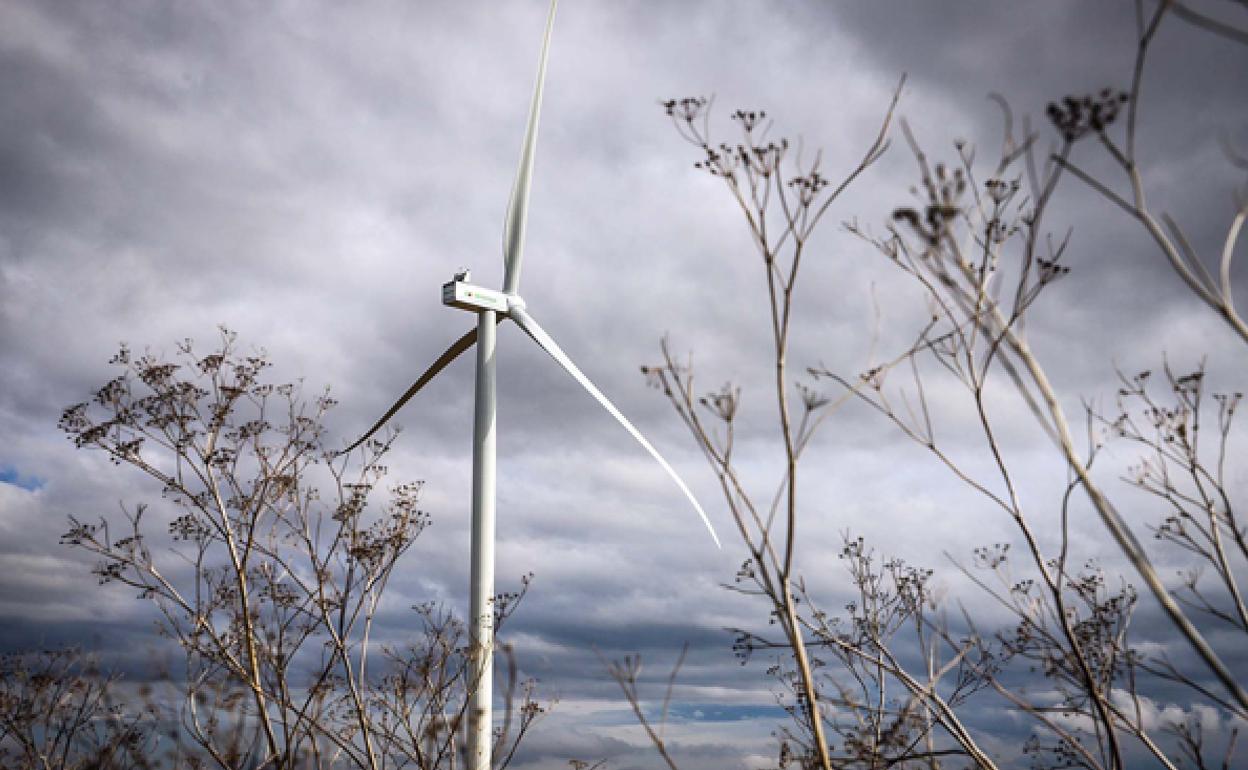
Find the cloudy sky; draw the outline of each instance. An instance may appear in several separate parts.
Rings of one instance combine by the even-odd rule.
[[[276,378],[302,378],[311,393],[328,384],[341,403],[328,421],[334,443],[350,441],[474,320],[439,303],[440,285],[465,265],[482,285],[501,284],[501,231],[546,11],[543,2],[137,3],[0,0],[0,539],[0,641],[6,650],[76,641],[114,651],[148,645],[147,615],[125,590],[96,589],[87,557],[56,545],[67,515],[117,516],[118,506],[160,496],[139,474],[74,448],[55,427],[60,411],[106,381],[117,342],[167,355],[186,336],[210,346],[221,323],[275,361]],[[537,576],[512,628],[522,667],[561,703],[533,736],[525,762],[553,767],[570,757],[609,758],[614,769],[657,765],[597,657],[640,651],[659,682],[685,641],[691,644],[672,735],[686,768],[739,766],[774,753],[770,732],[779,721],[763,662],[739,667],[725,626],[763,626],[759,604],[721,589],[745,556],[701,455],[662,397],[639,374],[667,333],[676,352],[692,351],[707,390],[729,379],[744,387],[740,462],[756,495],[770,497],[782,459],[768,385],[768,332],[763,276],[739,213],[721,184],[692,169],[697,154],[672,131],[659,99],[714,94],[713,132],[728,135],[732,108],[766,109],[779,134],[823,150],[824,175],[838,179],[867,147],[901,75],[908,75],[899,110],[933,157],[955,158],[952,141],[964,138],[990,159],[1000,143],[1000,113],[986,95],[997,91],[1052,140],[1041,116],[1048,100],[1128,84],[1135,42],[1130,3],[565,2],[559,10],[549,69],[522,288],[532,314],[689,480],[727,544],[717,552],[671,482],[579,388],[511,325],[500,328],[498,588],[531,571]],[[1243,346],[1191,297],[1128,218],[1068,178],[1049,221],[1058,233],[1073,227],[1069,277],[1046,294],[1028,329],[1072,413],[1082,398],[1112,397],[1115,371],[1207,362],[1217,388],[1244,388]],[[1017,539],[1010,525],[869,410],[848,407],[830,419],[805,462],[801,571],[829,609],[847,597],[836,553],[846,530],[907,561],[933,567],[951,597],[981,603],[949,562],[979,544]],[[1140,145],[1152,204],[1183,223],[1198,252],[1217,253],[1243,178],[1221,155],[1219,136],[1248,148],[1247,50],[1172,19],[1163,25],[1145,89]],[[878,230],[909,197],[915,166],[898,133],[892,151],[837,203],[814,241],[797,299],[792,363],[854,374],[871,364],[873,295],[880,308],[877,356],[902,349],[924,311],[921,300],[890,265],[839,227],[851,217]],[[435,598],[461,607],[466,594],[472,362],[466,355],[399,414],[392,478],[426,480],[423,502],[435,522],[408,556],[394,593],[405,603]],[[1032,508],[1050,522],[1065,471],[1018,404],[1002,398],[999,417]],[[949,445],[973,463],[981,450],[943,389],[935,394]],[[1078,523],[1087,556],[1118,564],[1097,523]],[[1141,534],[1155,511],[1115,486]],[[1101,155],[1082,145],[1075,156],[1097,173],[1112,173]],[[1133,455],[1125,447],[1107,465],[1106,484]],[[1160,547],[1155,555],[1167,575],[1183,561]],[[407,617],[396,611],[384,628],[397,639]]]

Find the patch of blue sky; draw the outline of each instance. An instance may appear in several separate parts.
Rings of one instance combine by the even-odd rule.
[[[735,705],[719,703],[680,702],[671,704],[668,711],[668,719],[674,721],[728,722],[760,720],[786,721],[788,715],[780,706],[752,704]]]
[[[23,489],[29,491],[36,491],[44,486],[46,482],[44,480],[34,476],[19,473],[15,467],[8,465],[0,465],[0,483],[6,483]]]

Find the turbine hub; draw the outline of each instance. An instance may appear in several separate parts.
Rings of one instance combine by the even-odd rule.
[[[515,310],[524,310],[527,306],[522,297],[517,294],[511,293],[505,295],[506,299],[508,312]]]

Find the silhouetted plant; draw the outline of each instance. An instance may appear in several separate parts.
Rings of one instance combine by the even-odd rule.
[[[198,760],[223,768],[453,767],[462,751],[467,697],[474,687],[462,624],[434,606],[416,608],[425,632],[405,646],[378,648],[372,640],[377,611],[396,565],[430,521],[419,505],[420,483],[396,484],[381,511],[370,509],[369,496],[384,480],[389,441],[368,441],[356,461],[326,448],[322,418],[336,403],[326,392],[306,402],[297,383],[268,383],[265,354],[240,355],[232,332],[222,329],[220,346],[209,355],[197,356],[189,340],[179,345],[175,362],[122,348],[111,362],[122,370],[87,402],[68,407],[59,423],[79,447],[103,449],[114,463],[134,466],[157,480],[174,515],[165,517],[165,536],[154,530],[147,505],[125,509],[122,521],[72,519],[63,543],[96,555],[99,583],[128,585],[160,610],[161,630],[185,652],[186,673],[176,717],[186,738],[202,751]],[[501,767],[541,710],[526,684],[517,705],[515,681],[508,691],[508,730],[515,710],[515,735],[499,734]],[[495,609],[500,623],[514,610],[524,591],[501,596]]]
[[[966,754],[983,766],[991,766],[936,684],[959,666],[960,654],[947,666],[938,663],[915,675],[888,651],[896,620],[923,616],[923,573],[889,561],[891,593],[862,551],[848,561],[853,579],[865,602],[861,611],[850,609],[851,622],[874,635],[856,642],[834,629],[806,591],[793,555],[798,536],[797,470],[803,453],[818,428],[847,398],[834,401],[813,387],[792,380],[787,359],[796,283],[808,243],[833,201],[887,150],[886,136],[900,91],[899,85],[879,132],[859,163],[835,187],[821,174],[819,153],[809,165],[790,168],[788,140],[768,140],[765,112],[739,110],[731,116],[742,132],[739,142],[713,144],[709,138],[709,101],[699,97],[661,102],[679,134],[704,154],[694,166],[722,180],[748,223],[752,243],[765,269],[772,343],[766,366],[773,372],[785,470],[770,504],[757,502],[740,478],[734,455],[735,423],[740,405],[740,389],[731,384],[702,395],[695,389],[692,362],[678,362],[664,340],[662,364],[642,368],[649,381],[666,396],[710,463],[748,554],[731,589],[762,598],[775,635],[747,629],[737,630],[736,650],[744,657],[760,649],[781,654],[769,672],[781,686],[780,703],[793,719],[780,733],[780,763],[808,767],[867,767],[934,761],[939,755]],[[826,649],[853,674],[868,672],[868,678],[852,686],[845,678],[822,671],[827,664],[813,656],[816,649]],[[618,663],[613,671],[637,713],[638,692]],[[933,644],[924,622],[912,623],[923,644]],[[672,759],[647,725],[648,734],[670,765]],[[926,218],[933,229],[943,226],[939,211]],[[829,729],[843,740],[839,748],[828,739]],[[890,696],[894,684],[902,695]],[[957,179],[940,180],[956,187]]]
[[[118,677],[102,674],[91,657],[74,648],[4,655],[0,660],[0,766],[17,770],[142,770],[152,766],[148,759],[158,741],[156,715],[142,704],[118,704],[114,685]]]
[[[1122,768],[1140,748],[1160,767],[1214,767],[1211,751],[1222,750],[1221,767],[1233,765],[1237,730],[1232,728],[1211,750],[1201,718],[1157,719],[1149,693],[1161,676],[1184,687],[1200,713],[1225,723],[1248,716],[1242,673],[1231,670],[1206,636],[1211,621],[1240,642],[1248,628],[1243,592],[1245,529],[1231,502],[1227,474],[1231,425],[1239,394],[1217,396],[1217,433],[1199,444],[1203,371],[1178,377],[1166,369],[1170,399],[1161,404],[1140,379],[1123,381],[1120,415],[1111,419],[1089,410],[1084,447],[1024,330],[1042,293],[1069,273],[1069,235],[1053,239],[1043,223],[1064,173],[1070,172],[1139,221],[1189,288],[1247,341],[1248,330],[1234,307],[1230,270],[1235,245],[1248,217],[1248,189],[1239,196],[1216,270],[1206,267],[1179,226],[1163,214],[1161,226],[1147,206],[1136,144],[1143,66],[1159,25],[1168,14],[1238,43],[1248,42],[1248,32],[1178,2],[1137,3],[1138,51],[1130,88],[1061,98],[1046,109],[1059,140],[1046,155],[1026,120],[1020,137],[1002,96],[1005,136],[1001,152],[985,169],[967,142],[957,141],[952,162],[931,162],[905,121],[900,125],[917,163],[916,202],[896,207],[880,236],[852,221],[846,228],[872,245],[919,287],[929,313],[913,343],[891,359],[848,378],[821,366],[808,371],[845,389],[839,399],[785,378],[792,291],[803,246],[827,207],[827,182],[816,170],[782,175],[789,142],[766,140],[766,114],[738,110],[744,140],[711,144],[707,99],[688,98],[661,103],[680,134],[704,153],[694,167],[724,181],[749,225],[751,242],[764,262],[775,345],[766,362],[775,369],[787,469],[771,507],[756,506],[737,475],[733,451],[740,390],[731,384],[704,395],[694,387],[692,363],[675,360],[664,340],[662,364],[642,369],[670,401],[713,467],[748,554],[733,588],[769,600],[768,624],[780,627],[779,639],[751,629],[737,631],[737,652],[787,651],[769,671],[782,681],[793,727],[781,730],[780,763],[809,767],[939,767],[955,754],[984,769],[996,766],[958,714],[972,696],[992,691],[1036,726],[1022,753],[1036,767]],[[858,597],[839,619],[824,613],[804,590],[789,561],[795,522],[795,467],[811,433],[849,397],[875,409],[1012,522],[1025,548],[1011,557],[1008,543],[977,549],[966,575],[1015,620],[1009,627],[986,627],[966,609],[955,624],[946,619],[926,586],[930,573],[885,560],[879,567],[867,545],[850,539],[844,554]],[[1058,512],[1057,547],[1042,546],[1036,513],[1017,483],[1017,462],[1001,443],[1001,388],[1018,395],[1071,471]],[[1156,538],[1183,549],[1194,561],[1177,588],[1166,585],[1141,542],[1091,469],[1110,433],[1143,445],[1148,453],[1128,481],[1166,504],[1170,511],[1154,530]],[[1137,577],[1200,662],[1185,667],[1131,646]],[[1107,574],[1095,562],[1071,567],[1071,500],[1083,495],[1134,573],[1130,578]],[[1122,196],[1071,161],[1077,146],[1099,145],[1124,172],[1130,191]],[[974,409],[974,433],[932,408],[927,391],[938,378],[956,384]],[[978,434],[991,469],[980,473],[947,446],[951,431],[964,440]],[[805,410],[794,430],[787,393],[794,386]],[[1248,161],[1228,147],[1231,165],[1248,169]],[[916,652],[927,668],[907,669]],[[867,158],[884,147],[883,133]],[[904,362],[907,383],[895,382]]]

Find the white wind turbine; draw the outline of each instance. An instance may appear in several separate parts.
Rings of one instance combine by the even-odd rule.
[[[477,347],[473,457],[470,613],[472,622],[472,647],[477,685],[473,690],[469,707],[468,770],[488,770],[491,766],[493,612],[495,516],[496,458],[496,326],[509,317],[541,348],[557,362],[627,430],[665,470],[693,505],[718,547],[721,543],[703,509],[675,470],[570,359],[527,312],[525,303],[518,293],[530,185],[548,53],[557,0],[551,0],[518,171],[511,195],[504,228],[505,279],[502,292],[472,285],[466,270],[441,287],[443,304],[479,314],[477,326],[455,341],[348,451],[360,445],[384,425],[409,399],[474,343]]]

